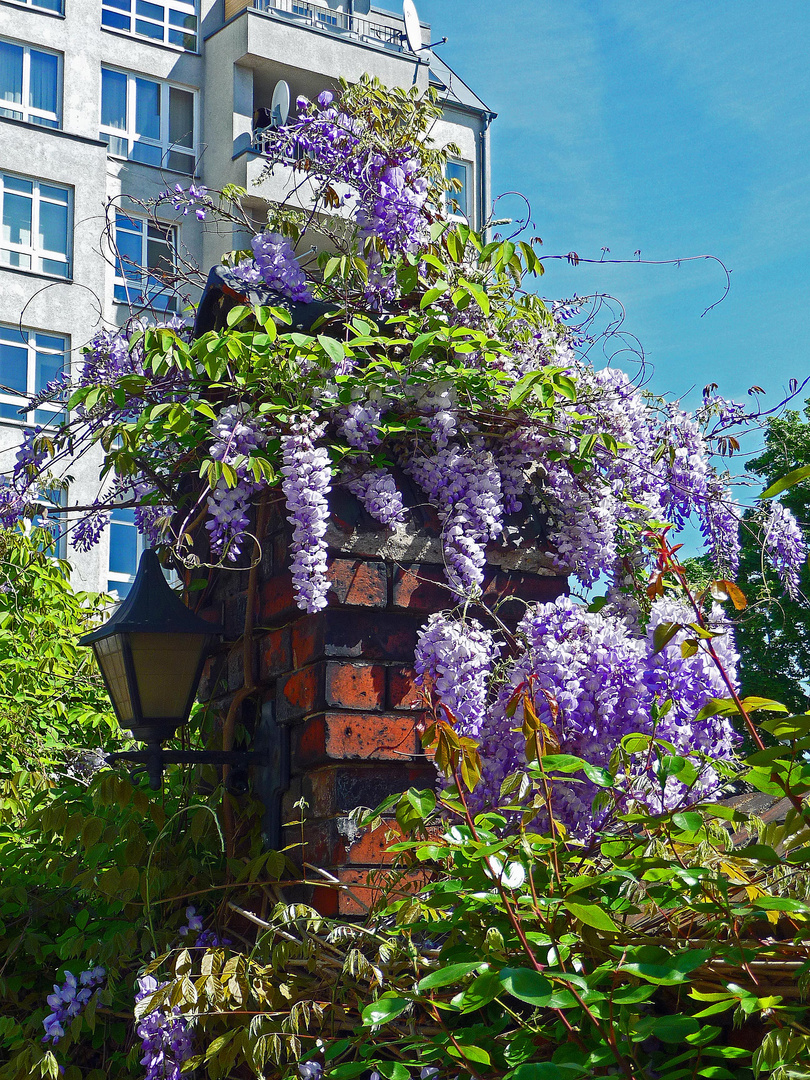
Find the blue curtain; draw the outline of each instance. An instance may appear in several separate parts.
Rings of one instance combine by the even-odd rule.
[[[0,42],[0,100],[10,103],[20,105],[22,100],[23,48],[7,42]]]
[[[30,107],[47,112],[56,113],[58,100],[58,58],[54,55],[31,50],[30,55]]]

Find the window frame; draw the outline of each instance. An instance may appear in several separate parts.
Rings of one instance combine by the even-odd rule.
[[[99,122],[100,138],[107,142],[107,156],[149,167],[169,171],[192,177],[196,175],[199,152],[200,110],[200,94],[196,88],[160,79],[107,64],[101,64],[101,101],[103,117],[103,91],[105,70],[126,77],[125,128],[116,128]],[[138,80],[158,85],[160,95],[160,139],[139,135],[135,129],[137,113],[136,93]],[[186,147],[170,141],[170,98],[172,88],[192,95],[192,147]],[[161,153],[160,163],[144,162],[133,156],[133,148],[140,143],[149,147],[157,147]],[[168,163],[169,153],[179,154],[188,159],[190,166],[188,171],[173,169]],[[114,152],[111,148],[110,139],[117,139],[127,144],[126,155]]]
[[[150,228],[163,228],[172,238],[171,244],[167,244],[172,253],[173,271],[177,275],[179,229],[176,223],[152,219],[144,215],[134,214],[119,208],[116,212],[112,235],[114,254],[113,266],[114,270],[113,303],[126,305],[132,308],[153,308],[158,311],[175,314],[178,309],[178,298],[171,284],[160,285],[150,297],[149,288],[148,244]],[[122,217],[142,226],[140,232],[141,250],[139,263],[135,264],[121,257],[118,239],[119,221]],[[139,268],[140,292],[136,293],[135,277],[127,278],[125,268],[126,263]],[[125,230],[132,235],[138,235],[133,227]],[[124,296],[115,295],[120,288],[124,291]],[[161,298],[166,298],[166,305],[160,303]]]
[[[0,42],[23,49],[22,85],[21,100],[19,108],[0,98],[0,109],[10,112],[21,113],[20,117],[4,117],[0,115],[0,119],[13,119],[53,130],[62,130],[64,54],[55,50],[30,45],[22,41],[4,36],[0,36]],[[57,58],[56,76],[56,112],[50,113],[33,107],[27,103],[30,98],[31,51]],[[53,120],[53,123],[40,123],[41,120]]]
[[[74,192],[73,188],[61,183],[15,173],[10,170],[0,170],[0,230],[3,222],[3,209],[6,193],[6,176],[32,184],[31,244],[27,245],[4,241],[0,232],[0,270],[18,270],[63,281],[72,281],[72,259]],[[66,206],[67,222],[64,253],[38,247],[42,201]],[[31,266],[15,266],[1,258],[5,252],[27,255]],[[41,194],[41,185],[64,191],[68,197],[64,204]],[[65,263],[65,274],[44,269],[43,264],[45,260]],[[23,193],[12,190],[10,194],[18,196]]]
[[[20,406],[29,401],[39,392],[36,388],[36,369],[38,354],[52,355],[60,355],[64,357],[63,370],[69,370],[71,354],[71,335],[24,326],[20,327],[7,323],[0,323],[0,334],[4,331],[26,335],[24,346],[27,352],[26,363],[26,391],[17,393],[10,390],[0,389],[0,405]],[[57,425],[65,413],[64,407],[44,403],[35,409],[30,408],[14,416],[0,417],[0,424],[12,424],[28,428],[39,426],[45,428]],[[60,354],[46,346],[38,345],[36,339],[40,335],[46,337],[61,338],[64,344]],[[0,344],[9,344],[20,349],[24,343],[8,342],[0,336]],[[43,414],[51,414],[54,420],[48,421]]]
[[[37,2],[37,0],[4,0],[4,2],[11,3],[28,9],[32,9],[49,15],[60,17],[64,17],[64,0],[59,0],[59,5],[58,9],[46,6],[42,3]]]
[[[445,210],[449,219],[456,221],[472,222],[474,210],[474,201],[472,187],[472,179],[474,175],[474,164],[464,159],[448,158],[445,164],[445,179],[454,179],[448,175],[448,168],[453,165],[465,169],[465,182],[461,192],[445,190]],[[466,207],[462,208],[459,196],[465,195]],[[451,204],[452,200],[459,204],[460,210],[452,209]]]
[[[131,586],[134,581],[141,555],[145,547],[144,538],[134,521],[134,508],[128,507],[112,507],[108,529],[108,544],[106,568],[106,591],[110,593],[114,592],[119,596],[119,600],[123,600],[129,592],[129,588],[122,594],[115,586],[119,584],[124,584]],[[129,574],[122,571],[115,571],[111,570],[113,528],[131,528],[135,531],[136,543],[134,566],[133,572]],[[115,518],[116,511],[132,514],[133,521],[120,521]]]
[[[165,13],[161,24],[155,17],[137,13],[138,0],[122,0],[129,3],[128,11],[111,0],[101,0],[101,28],[180,51],[199,54],[200,28],[200,0],[162,0],[154,6],[163,7]],[[185,15],[193,15],[196,20],[196,27],[193,33],[195,47],[191,48],[170,39],[172,32],[188,36],[191,32],[173,24],[169,16],[172,11]],[[161,25],[163,32],[161,38],[131,28],[139,21],[143,21],[155,26]],[[130,19],[130,29],[104,22],[104,13]],[[187,9],[193,7],[193,13]]]

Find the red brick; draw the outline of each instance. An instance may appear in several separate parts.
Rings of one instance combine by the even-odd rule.
[[[393,586],[393,602],[395,606],[408,608],[413,611],[433,613],[447,607],[452,600],[443,571],[440,567],[424,564],[414,564],[407,567],[395,568]]]
[[[260,679],[265,681],[292,669],[291,637],[289,628],[284,627],[267,634],[260,640]]]
[[[294,734],[293,767],[296,771],[308,768],[313,762],[330,760],[335,761],[404,762],[418,754],[421,748],[413,716],[403,715],[341,713],[327,713],[309,718]],[[368,805],[372,800],[362,799],[354,805]],[[362,777],[357,777],[360,782],[359,790],[362,791]],[[401,791],[411,785],[404,782]],[[339,809],[336,798],[335,810]]]
[[[284,679],[280,679],[277,685],[276,705],[277,709],[277,721],[282,723],[313,712],[317,709],[321,699],[322,671],[316,667],[310,666],[293,672]]]
[[[323,914],[347,917],[360,916],[380,902],[404,898],[420,891],[426,883],[427,874],[415,872],[404,875],[397,874],[396,883],[392,883],[391,877],[383,871],[372,871],[351,867],[339,867],[329,870],[346,888],[324,885],[314,885],[312,896],[311,904]],[[308,871],[308,881],[313,884],[317,881],[318,875],[312,871]]]
[[[384,708],[385,700],[385,669],[377,665],[369,665],[341,662],[329,662],[326,666],[325,689],[326,704],[332,707],[349,709],[376,710]]]
[[[500,571],[491,575],[485,583],[483,595],[486,606],[492,606],[499,600],[503,601],[512,598],[525,604],[538,602],[542,603],[551,602],[568,591],[567,579],[560,577],[505,571]]]
[[[291,575],[285,572],[271,578],[262,585],[261,594],[260,618],[264,622],[272,622],[277,621],[297,610],[295,600]]]
[[[343,605],[382,608],[386,607],[388,598],[387,571],[385,562],[344,559],[334,558],[328,567],[328,575],[331,585],[331,600]]]
[[[394,853],[388,850],[389,846],[400,841],[403,837],[401,831],[395,821],[386,821],[375,830],[363,829],[355,841],[346,845],[343,861],[348,865],[359,866],[376,866],[390,863],[394,858]]]
[[[388,691],[387,700],[388,708],[396,710],[411,710],[419,708],[421,701],[421,692],[415,681],[417,675],[412,667],[396,666],[387,668],[388,680]]]
[[[342,658],[371,661],[385,660],[406,663],[413,661],[418,631],[424,621],[420,614],[359,608],[351,611],[330,608],[316,615],[302,616],[292,627],[292,657],[295,668],[322,658]]]

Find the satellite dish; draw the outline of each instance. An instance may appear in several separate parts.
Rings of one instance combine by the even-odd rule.
[[[368,14],[370,12],[371,0],[354,0],[353,9],[355,14],[364,15]]]
[[[411,51],[416,52],[420,51],[423,47],[420,22],[418,14],[413,0],[403,0],[403,14],[406,38]]]
[[[276,84],[273,94],[271,107],[271,111],[273,119],[273,125],[277,127],[286,124],[289,115],[290,105],[290,89],[288,83],[283,80],[279,80]]]

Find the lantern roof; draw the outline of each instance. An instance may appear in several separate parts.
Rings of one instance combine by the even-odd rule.
[[[77,644],[87,646],[117,633],[147,633],[166,632],[182,634],[213,635],[224,633],[224,627],[209,622],[192,612],[180,599],[166,581],[155,550],[147,549],[142,554],[137,573],[129,593],[106,623],[94,631],[82,637]]]

